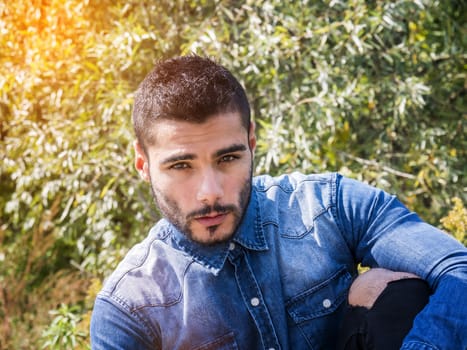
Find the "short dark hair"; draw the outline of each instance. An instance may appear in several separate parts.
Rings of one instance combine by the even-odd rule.
[[[208,58],[195,55],[177,57],[162,61],[156,64],[155,68],[144,78],[135,94],[132,118],[136,136],[138,141],[144,149],[154,142],[152,132],[156,121],[163,119],[186,121],[196,123],[202,123],[216,114],[227,112],[239,112],[242,122],[248,133],[250,125],[250,108],[245,90],[228,69]]]

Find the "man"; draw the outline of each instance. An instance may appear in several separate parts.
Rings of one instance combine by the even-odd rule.
[[[96,300],[91,327],[92,349],[332,349],[336,346],[338,330],[345,311],[349,287],[356,276],[358,263],[419,276],[428,283],[433,292],[428,304],[417,316],[404,342],[403,349],[466,349],[467,307],[465,301],[467,281],[467,250],[457,241],[422,221],[393,197],[380,190],[335,174],[307,175],[296,173],[275,178],[267,176],[251,177],[256,140],[248,102],[243,88],[228,70],[208,59],[196,56],[185,56],[160,62],[141,84],[135,96],[133,120],[137,140],[135,144],[135,166],[141,177],[150,184],[156,204],[164,218],[151,229],[147,238],[132,249],[110,277]],[[371,308],[379,291],[366,306]],[[359,305],[359,291],[354,304]],[[386,281],[401,279],[393,276]]]

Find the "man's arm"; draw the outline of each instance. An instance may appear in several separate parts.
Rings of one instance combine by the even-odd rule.
[[[466,301],[467,291],[467,269],[458,269],[448,273],[441,277],[434,293],[431,297],[428,305],[416,318],[412,330],[405,339],[401,350],[427,350],[450,349],[467,349],[467,305]]]
[[[136,350],[161,349],[153,344],[149,344],[146,338],[142,323],[131,317],[111,303],[98,297],[95,302],[91,320],[91,345],[93,350],[125,350],[129,349]]]
[[[404,341],[402,349],[467,349],[467,338],[464,334],[467,327],[467,304],[464,299],[467,294],[467,249],[449,235],[422,221],[416,214],[411,212],[394,197],[382,191],[349,179],[341,178],[337,182],[337,203],[336,214],[343,236],[356,258],[356,262],[361,262],[364,266],[381,267],[395,271],[411,272],[427,281],[433,293],[428,304],[415,319],[413,327]]]

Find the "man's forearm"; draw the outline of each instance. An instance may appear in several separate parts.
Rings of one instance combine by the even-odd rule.
[[[462,267],[452,271],[441,277],[434,293],[430,298],[428,305],[422,310],[416,318],[412,329],[405,339],[401,349],[407,350],[412,349],[467,349],[467,305],[466,301],[467,281],[467,267]]]

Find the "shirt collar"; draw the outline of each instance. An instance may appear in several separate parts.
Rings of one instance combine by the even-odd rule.
[[[167,227],[173,243],[175,247],[183,251],[189,255],[196,261],[210,270],[217,275],[223,267],[229,253],[229,242],[220,243],[212,246],[207,246],[194,242],[188,238],[171,224],[166,221]],[[233,237],[232,240],[247,249],[257,251],[263,251],[269,249],[264,235],[259,204],[256,191],[253,186],[251,193],[250,200],[241,223]]]

